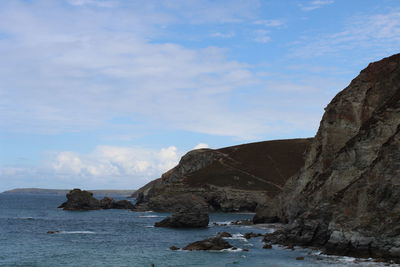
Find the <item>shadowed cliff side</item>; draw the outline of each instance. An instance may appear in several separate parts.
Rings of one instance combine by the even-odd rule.
[[[312,139],[290,139],[253,143],[224,148],[215,150],[211,149],[200,149],[191,151],[184,155],[176,167],[163,174],[161,178],[153,181],[136,191],[134,195],[137,199],[136,210],[176,211],[189,205],[187,200],[193,195],[199,196],[212,211],[254,211],[258,204],[277,195],[281,190],[287,179],[298,171],[304,164],[303,156]]]
[[[318,131],[307,154],[305,166],[299,174],[288,181],[283,192],[268,209],[260,210],[257,216],[276,217],[289,224],[286,230],[277,232],[267,237],[265,241],[323,247],[329,253],[373,257],[400,258],[400,173],[400,53],[370,64],[341,92],[335,97],[327,107]]]

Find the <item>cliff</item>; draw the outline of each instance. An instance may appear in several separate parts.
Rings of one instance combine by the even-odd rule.
[[[134,195],[137,199],[136,210],[176,211],[187,206],[193,205],[193,196],[205,203],[211,211],[254,211],[258,204],[277,195],[281,190],[287,179],[298,171],[304,164],[303,156],[310,142],[310,139],[292,139],[286,140],[268,141],[241,145],[219,149],[200,149],[191,151],[184,155],[177,166],[165,173],[158,179],[151,182],[138,190]]]
[[[329,253],[374,257],[400,258],[400,104],[400,53],[370,64],[341,92],[336,96],[326,108],[318,131],[306,156],[304,168],[286,184],[283,191],[269,207],[259,212],[258,216],[266,218],[277,217],[281,221],[289,223],[286,229],[271,235],[265,239],[272,242],[322,247]]]

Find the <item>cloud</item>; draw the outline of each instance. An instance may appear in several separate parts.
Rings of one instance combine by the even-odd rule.
[[[374,59],[393,53],[398,52],[398,48],[400,44],[400,10],[391,10],[386,13],[363,15],[359,15],[352,18],[346,22],[344,27],[341,31],[334,33],[319,35],[320,36],[306,38],[293,49],[293,55],[301,57],[312,57],[326,55],[343,55],[345,51],[353,51],[353,59],[356,53],[363,53],[365,59],[365,54],[364,49],[368,49],[368,55]],[[372,60],[370,58],[365,60]]]
[[[271,41],[271,37],[269,35],[269,31],[263,29],[259,29],[254,31],[254,41],[261,43],[267,43]]]
[[[117,2],[116,1],[104,0],[67,0],[71,5],[80,6],[91,5],[100,7],[104,7],[109,8],[117,6]]]
[[[267,27],[277,27],[282,26],[286,24],[285,21],[281,20],[274,19],[272,20],[258,20],[253,22],[253,24],[257,25],[261,25]]]
[[[99,146],[87,154],[68,151],[54,152],[49,154],[47,159],[43,161],[41,166],[31,167],[22,167],[4,166],[0,168],[0,181],[9,181],[6,184],[12,187],[46,187],[44,188],[63,186],[67,188],[77,187],[92,188],[137,188],[150,181],[161,176],[161,174],[175,166],[178,162],[182,153],[181,154],[174,145],[157,150],[134,147],[109,146]]]
[[[303,11],[310,11],[321,8],[328,5],[332,4],[336,1],[332,0],[313,0],[315,1],[311,1],[305,4],[300,4],[300,6]]]
[[[174,21],[167,16],[153,16],[137,10],[127,13],[123,10],[92,10],[80,9],[56,10],[58,15],[44,13],[44,9],[41,5],[28,7],[17,5],[1,10],[0,31],[8,33],[13,38],[0,41],[0,51],[3,56],[0,65],[1,87],[3,96],[0,100],[2,108],[0,115],[0,126],[10,132],[51,133],[73,132],[109,127],[108,123],[113,117],[124,116],[148,121],[162,128],[177,129],[212,134],[236,136],[246,138],[255,134],[260,128],[257,122],[243,119],[244,123],[240,125],[235,121],[242,116],[223,103],[228,94],[246,89],[258,81],[247,64],[227,59],[224,50],[214,47],[207,47],[194,49],[171,43],[155,43],[148,40],[151,36],[160,34],[156,26]],[[267,36],[260,36],[259,41],[266,41]],[[84,5],[86,1],[76,2]],[[66,20],[57,20],[60,16]]]
[[[193,149],[196,149],[209,148],[209,145],[204,143],[200,143],[196,145]]]
[[[220,32],[216,32],[210,35],[213,37],[224,38],[231,38],[235,36],[235,33],[234,32],[230,32],[222,33]]]

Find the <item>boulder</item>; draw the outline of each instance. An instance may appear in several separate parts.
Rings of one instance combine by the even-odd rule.
[[[182,228],[203,228],[208,226],[209,222],[209,217],[207,209],[200,209],[195,207],[192,209],[183,209],[159,222],[155,223],[155,227],[161,227]]]
[[[220,232],[218,233],[217,233],[216,237],[226,238],[227,237],[232,237],[232,235],[230,233],[226,232]]]
[[[183,250],[191,250],[189,251],[196,250],[220,250],[232,248],[234,247],[231,245],[221,237],[213,237],[211,238],[210,238],[199,241],[194,242],[190,244],[183,248]]]

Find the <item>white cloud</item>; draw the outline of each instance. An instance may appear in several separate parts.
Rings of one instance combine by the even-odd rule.
[[[345,51],[353,51],[353,59],[356,53],[361,52],[365,56],[364,48],[369,50],[366,62],[397,52],[400,45],[400,10],[392,10],[386,13],[367,15],[360,15],[352,18],[346,22],[343,30],[335,33],[319,35],[315,37],[305,38],[294,50],[293,55],[303,57],[312,57],[330,54],[339,54],[343,55]]]
[[[162,173],[175,166],[179,159],[176,146],[172,146],[158,150],[160,151],[138,148],[107,146],[98,146],[94,151],[88,154],[82,154],[71,152],[60,152],[56,153],[49,163],[55,174],[66,174],[82,176],[119,177],[137,177],[150,179],[160,175]]]
[[[257,25],[261,25],[267,27],[277,27],[285,25],[285,22],[282,20],[272,19],[274,20],[260,20],[254,21],[253,25],[254,24]]]
[[[234,32],[230,32],[222,33],[220,32],[216,32],[210,35],[213,37],[224,38],[231,38],[235,36],[235,33]]]
[[[196,145],[193,149],[196,149],[209,148],[209,145],[205,143],[200,143]]]
[[[332,0],[314,0],[304,4],[300,4],[301,9],[304,11],[310,11],[321,8],[328,5],[332,4],[336,1]]]
[[[267,43],[271,41],[271,37],[269,35],[269,31],[261,29],[254,31],[254,41],[262,43]]]
[[[105,7],[107,8],[114,7],[118,4],[117,3],[116,1],[104,0],[68,0],[68,2],[72,5],[79,6],[92,5],[100,7]]]
[[[42,6],[27,8],[16,5],[9,9],[0,10],[0,31],[6,32],[13,36],[14,40],[0,40],[0,51],[2,58],[0,63],[1,89],[4,96],[0,100],[3,109],[0,115],[0,127],[13,131],[24,131],[44,133],[56,133],[70,131],[79,131],[107,126],[107,121],[116,116],[127,116],[147,119],[160,126],[212,134],[238,136],[244,138],[259,132],[259,123],[242,118],[245,123],[239,125],[234,121],[242,116],[222,103],[225,96],[233,91],[238,91],[253,85],[257,80],[248,65],[227,59],[224,50],[213,47],[190,49],[173,43],[153,43],[148,41],[148,37],[158,33],[156,25],[170,22],[168,17],[147,15],[139,10],[129,14],[119,10],[111,12],[102,9],[89,11],[76,9],[58,11],[58,16],[66,19],[60,21],[52,14],[43,14]],[[266,36],[260,36],[259,41],[266,41]]]

